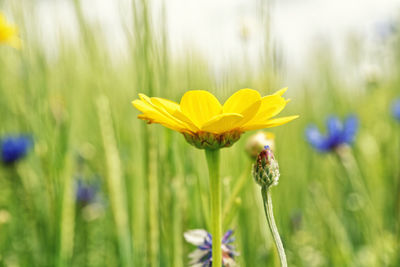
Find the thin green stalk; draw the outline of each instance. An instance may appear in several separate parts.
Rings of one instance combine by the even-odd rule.
[[[252,165],[248,164],[244,171],[237,181],[233,188],[232,192],[228,200],[227,200],[223,210],[223,219],[224,217],[223,223],[224,229],[228,226],[233,218],[234,209],[236,201],[238,197],[247,183],[246,183],[249,179],[249,173],[251,173],[251,169]]]
[[[73,183],[71,171],[71,157],[68,153],[66,157],[65,169],[63,175],[64,180],[62,201],[61,208],[60,233],[60,249],[59,253],[58,266],[67,266],[71,264],[70,262],[73,254],[74,240],[75,206],[73,188]]]
[[[376,208],[376,205],[371,198],[370,193],[364,179],[355,157],[350,149],[344,149],[346,150],[338,151],[336,154],[343,169],[350,183],[352,189],[357,193],[361,195],[366,202],[366,207],[362,209],[362,215],[364,215],[364,218],[360,218],[360,222],[369,222],[365,226],[365,232],[370,241],[376,243],[376,238],[375,237],[378,232],[380,237],[383,233],[382,228],[382,222],[380,219],[379,213]]]
[[[353,189],[354,190],[360,194],[372,205],[372,201],[369,194],[368,189],[364,182],[362,178],[362,174],[360,170],[352,152],[349,148],[345,148],[341,151],[337,151],[336,156],[338,157],[339,161],[348,177],[350,182]]]
[[[175,203],[173,207],[173,218],[172,216],[173,221],[172,230],[174,234],[173,242],[173,246],[172,265],[170,266],[178,267],[182,267],[183,265],[182,257],[183,253],[183,249],[181,240],[182,232],[182,205],[181,207],[182,199],[182,189],[181,180],[178,176],[173,182],[173,198]]]
[[[122,167],[116,142],[110,108],[108,98],[102,94],[97,101],[98,114],[105,155],[107,173],[106,180],[109,192],[111,206],[111,210],[113,214],[115,224],[119,250],[121,257],[121,266],[127,267],[132,266],[132,254],[129,225],[129,221],[127,209],[126,192],[125,190],[126,186],[123,178]]]
[[[340,259],[338,263],[338,260],[333,261],[334,265],[347,266],[354,266],[353,258],[352,255],[354,255],[354,248],[349,235],[342,219],[341,221],[338,214],[334,209],[330,201],[326,191],[324,191],[320,183],[316,182],[314,186],[310,188],[313,198],[312,198],[315,205],[316,211],[319,215],[321,219],[328,227],[332,235],[333,239],[333,244],[338,250],[339,257],[334,257]]]
[[[395,196],[397,196],[395,199],[395,221],[399,222],[400,220],[400,173],[397,167],[397,169],[395,172],[396,174],[394,175],[395,179],[395,184],[396,182],[397,186],[395,186],[396,193],[395,191]],[[398,223],[395,224],[395,229],[398,247],[400,250],[400,224]],[[399,265],[400,263],[400,256],[399,254],[398,259]],[[398,146],[398,138],[396,138],[397,143],[396,146],[397,148]],[[397,162],[399,157],[397,156],[396,159]],[[396,164],[395,164],[394,166],[400,166]]]
[[[209,170],[209,176],[210,180],[209,182],[210,190],[211,198],[210,196],[211,204],[211,223],[212,247],[212,259],[213,267],[222,267],[222,259],[221,240],[222,236],[221,223],[221,180],[219,176],[219,150],[207,150],[206,148],[205,152]]]
[[[11,202],[10,211],[12,216],[16,218],[16,222],[20,222],[27,221],[28,217],[30,222],[32,218],[29,217],[33,214],[32,213],[29,206],[30,203],[25,198],[25,193],[23,190],[23,186],[21,183],[21,178],[13,165],[10,170],[10,175],[9,179],[11,191]],[[13,230],[13,242],[20,242],[25,245],[28,239],[31,242],[31,236],[27,238],[26,234],[24,235],[17,229],[23,225],[16,225],[15,232]],[[17,256],[22,259],[29,261],[27,262],[35,263],[35,261],[33,253],[29,253],[25,249],[19,248],[21,249],[15,250]],[[31,227],[28,223],[23,227]],[[37,243],[33,245],[37,246]]]
[[[148,145],[149,153],[149,159],[147,173],[148,185],[147,190],[147,197],[149,221],[149,233],[148,237],[149,259],[150,266],[153,267],[159,266],[159,227],[159,209],[158,190],[157,167],[157,155],[153,145],[152,144],[152,138],[149,134],[149,147]],[[151,133],[151,130],[148,132]]]
[[[143,131],[144,151],[144,165],[145,185],[145,189],[146,209],[148,214],[147,218],[146,249],[147,256],[146,260],[149,267],[154,267],[158,266],[159,250],[159,217],[158,219],[159,213],[158,195],[157,166],[156,159],[157,157],[156,152],[153,148],[153,134],[151,130],[145,125]]]
[[[287,267],[287,263],[286,256],[282,242],[274,219],[273,212],[272,200],[270,192],[267,186],[263,186],[261,190],[261,191],[263,198],[264,208],[268,223],[269,227],[275,243],[279,255],[281,266],[282,267]]]

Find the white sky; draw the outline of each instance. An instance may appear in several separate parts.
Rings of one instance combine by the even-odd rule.
[[[274,41],[282,52],[287,63],[293,69],[302,69],[309,53],[314,47],[316,41],[321,38],[331,43],[338,54],[343,49],[345,37],[350,33],[356,33],[370,39],[377,31],[377,26],[393,20],[400,12],[400,1],[396,0],[274,0],[272,14],[272,34]],[[240,63],[243,59],[244,50],[251,61],[257,61],[262,42],[263,26],[257,18],[257,5],[261,0],[164,0],[167,5],[169,38],[175,55],[188,48],[195,49],[199,51],[206,57],[217,72],[235,62]],[[83,0],[86,15],[93,19],[98,20],[108,31],[117,49],[123,49],[123,32],[120,28],[120,12],[128,0]],[[69,5],[69,1],[61,0],[42,0],[40,4],[39,13],[43,23],[43,38],[49,40],[57,27],[54,21],[58,21],[61,27],[73,28],[74,23],[65,23],[71,20],[72,10]],[[250,36],[245,48],[240,36],[240,30],[242,25],[246,25],[250,32]],[[161,0],[156,0],[158,7]]]

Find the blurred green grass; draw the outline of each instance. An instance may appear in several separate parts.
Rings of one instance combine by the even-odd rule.
[[[0,90],[1,136],[20,132],[32,134],[35,142],[34,151],[14,168],[0,166],[0,265],[8,266],[187,266],[187,256],[193,247],[183,241],[183,231],[196,228],[208,228],[208,176],[204,152],[189,146],[181,135],[157,125],[148,126],[136,118],[138,112],[129,104],[141,92],[178,101],[185,91],[191,89],[205,89],[211,91],[222,101],[238,89],[245,87],[257,89],[264,95],[282,87],[279,70],[272,62],[275,50],[266,46],[267,55],[261,69],[255,73],[245,66],[233,66],[228,72],[216,77],[205,60],[194,53],[185,52],[178,58],[171,57],[166,39],[168,35],[167,29],[156,31],[151,19],[149,1],[137,1],[132,5],[133,23],[124,25],[130,49],[126,58],[117,60],[109,53],[105,43],[106,37],[97,25],[88,23],[77,0],[74,4],[79,36],[76,44],[63,35],[58,41],[56,56],[48,56],[41,42],[37,19],[29,14],[29,6],[17,1],[3,7],[14,11],[15,21],[20,27],[24,48],[19,51],[4,46],[0,48]],[[391,71],[369,88],[353,88],[336,68],[336,62],[321,49],[315,53],[315,64],[310,63],[309,76],[296,88],[290,88],[287,94],[292,100],[283,114],[301,114],[300,119],[272,130],[276,136],[276,153],[281,169],[280,185],[273,189],[275,216],[287,253],[290,266],[399,266],[400,127],[391,116],[389,105],[399,93],[399,44],[397,39],[387,50],[393,57]],[[226,227],[235,229],[236,245],[240,255],[237,260],[241,266],[278,266],[278,260],[266,225],[259,192],[249,173],[247,182],[241,191],[231,213],[232,220],[225,222]],[[361,125],[353,151],[359,173],[349,176],[334,156],[317,154],[304,140],[304,128],[312,122],[322,125],[326,116],[333,113],[343,116],[350,112],[359,115]],[[253,133],[247,133],[231,148],[223,150],[221,156],[224,202],[228,199],[237,180],[246,173],[251,162],[244,150],[246,139]],[[78,174],[90,179],[100,177],[102,211],[79,207],[75,202],[75,178]],[[366,186],[371,203],[351,187],[351,179],[360,179]]]

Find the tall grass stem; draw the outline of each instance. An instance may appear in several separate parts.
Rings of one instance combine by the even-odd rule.
[[[152,144],[153,140],[152,135],[152,131],[148,128],[148,145],[147,147],[149,155],[148,169],[146,171],[148,181],[147,190],[147,207],[149,214],[149,233],[148,238],[149,260],[151,267],[155,267],[159,266],[159,210],[158,191],[157,168],[157,152]]]
[[[232,190],[232,192],[230,196],[226,202],[223,209],[223,218],[224,218],[223,222],[224,230],[230,223],[232,218],[233,218],[232,214],[234,211],[235,203],[238,197],[247,183],[246,182],[250,179],[249,174],[251,171],[252,164],[248,164],[248,165],[235,184]]]
[[[109,192],[111,205],[111,209],[113,213],[118,240],[119,249],[122,261],[122,266],[133,266],[131,257],[132,253],[129,226],[129,221],[127,209],[127,201],[125,189],[126,187],[123,179],[121,163],[116,143],[108,97],[104,96],[100,96],[97,101],[98,113],[106,160],[107,174],[107,184]]]
[[[66,158],[66,161],[64,173],[63,172],[64,180],[61,212],[60,239],[60,250],[58,266],[66,266],[70,265],[70,261],[72,257],[73,253],[74,241],[75,213],[74,190],[71,169],[71,157],[69,153]]]

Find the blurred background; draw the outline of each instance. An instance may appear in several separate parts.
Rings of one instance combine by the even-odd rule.
[[[9,23],[17,27],[21,45],[16,48],[5,43],[0,45],[0,153],[0,266],[189,266],[188,254],[196,248],[184,240],[183,233],[191,229],[209,229],[208,173],[204,152],[189,145],[180,134],[156,125],[149,126],[136,118],[139,112],[130,105],[140,92],[179,101],[186,90],[203,89],[212,92],[222,103],[239,88],[253,88],[266,95],[288,86],[286,96],[292,100],[281,116],[299,114],[300,118],[284,126],[267,130],[274,134],[274,151],[280,165],[281,176],[279,186],[272,189],[275,214],[290,266],[400,266],[400,109],[395,102],[400,96],[400,39],[399,30],[400,2],[393,0],[288,0],[282,1],[206,0],[200,1],[164,0],[0,0],[0,9]],[[223,209],[223,231],[234,229],[236,250],[241,254],[235,258],[239,266],[278,266],[279,262],[266,222],[259,189],[251,177],[250,169],[253,161],[245,149],[254,132],[248,132],[232,148],[222,149]],[[352,140],[335,138],[332,127],[326,128],[326,120],[333,115],[344,121],[351,113],[359,123]],[[335,141],[326,149],[321,149],[306,131],[313,124]],[[350,126],[339,122],[339,131]]]

